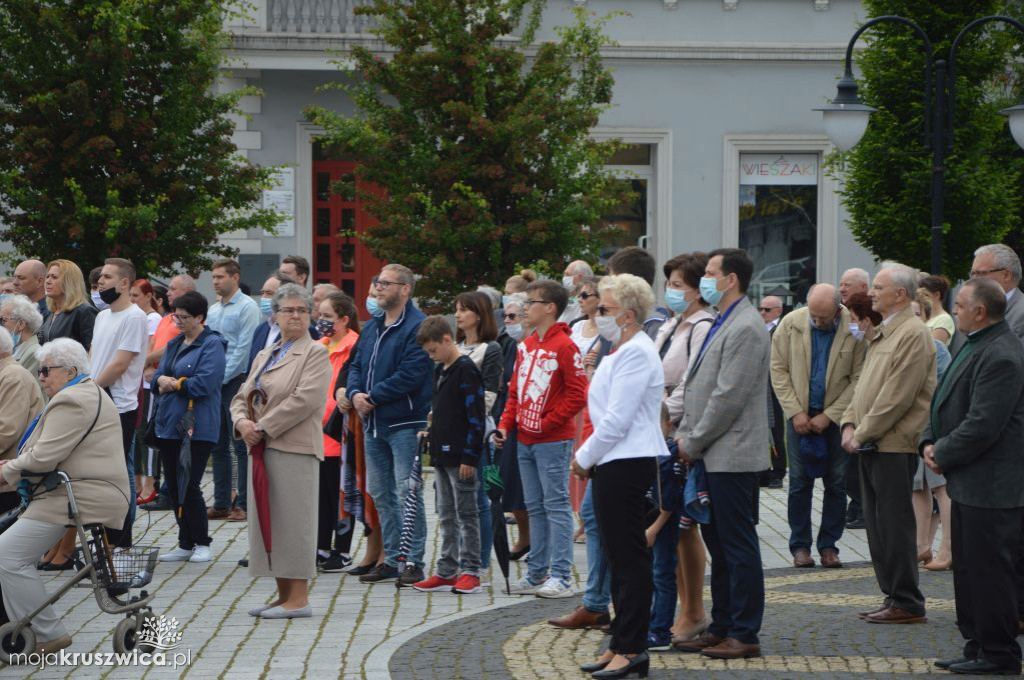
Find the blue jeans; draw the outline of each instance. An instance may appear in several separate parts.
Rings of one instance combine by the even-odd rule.
[[[386,564],[393,567],[398,567],[405,501],[409,491],[408,482],[417,452],[416,428],[395,429],[379,428],[375,437],[372,429],[365,432],[366,477],[368,490],[374,502],[380,521]],[[408,563],[423,568],[426,536],[426,519],[422,492],[415,507],[416,516],[414,521],[410,552],[406,557]]]
[[[531,444],[525,444],[520,440],[518,444],[518,457],[526,506],[529,516],[531,543],[528,576],[532,583],[540,584],[550,576],[570,584],[573,559],[572,545],[573,521],[568,489],[569,464],[573,440]]]
[[[223,384],[221,390],[221,423],[218,441],[212,450],[214,485],[214,509],[226,509],[231,507],[232,477],[232,466],[236,460],[238,471],[236,506],[243,510],[247,510],[247,475],[248,455],[247,448],[243,441],[232,436],[234,431],[230,411],[230,403],[243,383],[245,376],[239,375]]]
[[[586,537],[586,545],[588,565],[588,577],[582,603],[586,610],[595,613],[607,613],[611,602],[611,572],[603,553],[594,509],[592,492],[593,482],[587,484],[580,511]]]
[[[841,447],[841,436],[838,426],[833,424],[824,433],[828,446],[828,468],[822,480],[824,489],[821,524],[817,536],[817,549],[819,553],[827,547],[838,551],[837,542],[844,532],[846,517],[846,474],[850,456]],[[787,437],[790,467],[790,482],[788,496],[788,520],[791,532],[789,543],[791,554],[800,549],[810,550],[812,538],[811,514],[814,479],[808,477],[804,464],[799,455],[800,438],[790,420],[787,424]]]
[[[679,533],[679,515],[675,512],[658,533],[653,548],[653,592],[650,627],[651,632],[661,637],[668,636],[675,617],[677,598],[676,568],[678,559],[677,548]]]
[[[480,567],[482,575],[490,567],[491,555],[493,544],[493,529],[491,513],[491,502],[488,496],[483,478],[483,466],[491,460],[490,445],[485,445],[484,452],[486,459],[482,458],[477,468],[478,487],[477,496],[477,503],[479,522],[481,555],[480,556]]]

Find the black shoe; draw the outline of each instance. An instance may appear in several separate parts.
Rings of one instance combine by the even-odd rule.
[[[371,584],[397,580],[399,575],[398,568],[385,564],[377,565],[367,573],[359,577],[359,582],[367,584]]]
[[[646,678],[649,671],[649,654],[645,651],[636,655],[626,666],[613,670],[605,669],[593,672],[592,677],[598,679],[610,679],[625,678],[629,677],[635,673],[638,678]]]
[[[778,478],[774,478],[769,481],[768,486],[769,489],[783,489],[783,480]]]
[[[861,517],[851,520],[847,521],[845,527],[848,529],[866,529],[866,523],[865,518]]]
[[[163,511],[172,510],[173,506],[167,496],[160,493],[154,501],[139,506],[139,509],[150,511]]]
[[[963,656],[955,658],[935,661],[934,664],[936,667],[944,670],[948,670],[953,665],[971,661],[973,660]]]
[[[976,659],[950,665],[947,670],[960,674],[983,675],[1020,675],[1021,669],[1019,665],[1015,668],[1008,668],[984,659]]]
[[[530,551],[530,545],[528,545],[521,550],[511,552],[508,558],[512,561],[518,561],[528,554]]]
[[[40,571],[62,571],[74,569],[75,565],[74,556],[72,555],[67,560],[62,563],[50,562],[39,568]]]
[[[249,561],[247,558],[243,558],[238,561],[238,566],[243,567],[248,567],[249,565]]]
[[[345,570],[345,573],[355,576],[362,576],[371,572],[375,568],[375,564],[370,564],[366,565],[356,565],[352,566]]]
[[[320,572],[331,573],[340,572],[352,564],[352,560],[350,556],[335,552],[332,552],[330,556],[322,561],[319,565]]]
[[[402,572],[397,581],[396,586],[400,588],[405,587],[409,587],[426,579],[425,574],[421,568],[413,564],[408,564]]]
[[[585,664],[579,666],[580,670],[586,673],[592,673],[602,670],[607,666],[610,661],[603,662],[597,662]]]

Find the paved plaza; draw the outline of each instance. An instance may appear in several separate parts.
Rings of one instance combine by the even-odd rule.
[[[236,680],[317,678],[383,680],[387,678],[513,678],[518,679],[585,678],[576,665],[593,659],[607,639],[595,631],[561,631],[544,623],[548,617],[568,612],[579,603],[579,597],[555,601],[504,595],[500,570],[493,564],[488,580],[494,585],[484,593],[464,596],[396,590],[393,584],[366,586],[346,574],[320,574],[311,585],[312,618],[280,622],[249,618],[247,609],[271,600],[274,585],[270,579],[253,580],[236,562],[248,552],[245,523],[210,522],[215,560],[207,564],[161,563],[149,590],[156,593],[154,613],[176,618],[183,637],[177,651],[192,654],[187,667],[91,667],[3,668],[0,675],[12,678],[183,678]],[[855,612],[878,605],[880,599],[867,558],[864,530],[848,531],[841,544],[841,556],[849,565],[842,570],[797,570],[790,567],[784,490],[762,490],[760,528],[767,594],[766,619],[761,640],[765,658],[727,663],[673,652],[653,655],[651,678],[842,678],[946,675],[932,673],[931,660],[959,652],[960,640],[954,625],[951,572],[921,574],[922,588],[928,598],[928,624],[908,626],[877,626],[858,621]],[[69,652],[109,652],[117,617],[101,613],[88,590],[74,590],[58,604],[75,641]],[[135,528],[139,544],[173,548],[177,531],[170,512],[141,513]],[[428,561],[440,548],[428,483]],[[575,545],[577,589],[586,579],[585,545]],[[66,576],[46,574],[54,589]],[[518,578],[525,565],[512,564],[512,578]],[[820,512],[820,492],[815,498],[815,511]],[[204,490],[212,498],[212,482]]]

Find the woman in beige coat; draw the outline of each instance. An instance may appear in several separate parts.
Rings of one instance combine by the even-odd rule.
[[[280,286],[271,302],[282,337],[255,357],[248,377],[231,403],[230,409],[236,433],[249,447],[265,441],[264,457],[269,483],[268,498],[274,559],[271,566],[264,546],[257,512],[249,512],[249,568],[251,576],[274,576],[277,582],[278,596],[272,603],[250,610],[250,615],[270,619],[307,617],[313,615],[308,600],[308,580],[315,575],[316,533],[319,463],[323,458],[322,422],[332,371],[326,348],[312,340],[308,332],[313,302],[311,295],[303,288],[293,283]],[[255,408],[254,420],[249,418],[247,404],[248,395],[258,388],[266,393],[265,402]],[[251,473],[248,479],[250,503],[256,503]]]
[[[39,351],[40,381],[49,401],[39,418],[30,425],[15,459],[0,462],[0,492],[16,488],[24,470],[39,473],[61,469],[72,478],[75,496],[83,524],[100,523],[112,528],[120,528],[129,506],[129,482],[121,445],[121,430],[118,412],[109,396],[90,379],[88,354],[79,343],[66,337],[45,344]],[[35,568],[39,556],[61,538],[69,524],[67,495],[62,485],[54,490],[36,495],[14,525],[0,536],[0,584],[6,609],[11,619],[23,617],[35,610],[48,596]],[[71,639],[53,607],[47,607],[31,621],[38,640],[37,648],[50,652],[70,646]]]

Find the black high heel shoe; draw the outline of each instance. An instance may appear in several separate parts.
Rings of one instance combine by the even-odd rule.
[[[610,660],[608,661],[591,663],[580,665],[580,670],[586,673],[592,673],[603,670],[610,662]]]
[[[592,677],[598,679],[611,679],[626,678],[635,673],[638,678],[645,678],[648,676],[650,659],[648,654],[645,650],[632,658],[627,665],[613,670],[609,669],[600,670],[592,673]]]
[[[38,569],[41,571],[62,571],[74,569],[75,565],[74,555],[71,555],[67,560],[62,563],[52,562],[47,563]]]
[[[518,561],[530,552],[530,545],[527,545],[526,547],[520,550],[511,552],[508,558],[512,561]]]

